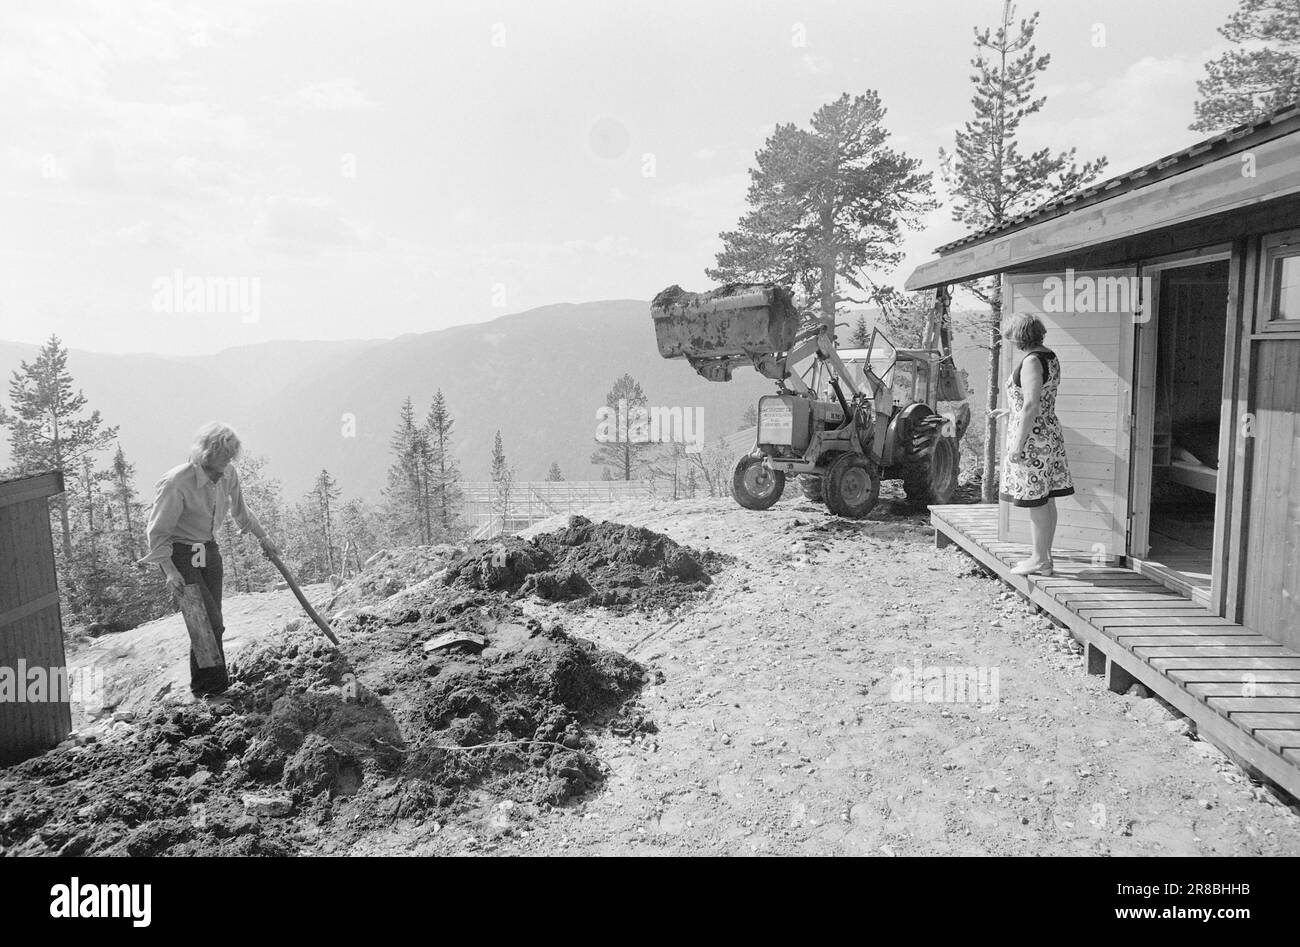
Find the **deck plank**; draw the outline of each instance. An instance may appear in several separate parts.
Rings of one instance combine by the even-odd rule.
[[[1171,617],[1145,618],[1122,617],[1110,618],[1099,618],[1092,621],[1095,626],[1104,631],[1112,628],[1194,626],[1231,626],[1236,624],[1210,615],[1184,618]]]
[[[1300,698],[1300,679],[1290,682],[1263,682],[1253,681],[1188,683],[1185,688],[1191,693],[1208,701],[1214,698],[1236,698],[1246,696],[1245,691],[1250,690],[1255,697],[1264,698],[1275,697]]]
[[[1259,637],[1256,633],[1241,626],[1230,625],[1222,626],[1207,626],[1181,625],[1169,627],[1160,627],[1134,626],[1130,628],[1113,629],[1109,634],[1113,638],[1122,643],[1131,638],[1140,637],[1157,637],[1168,639],[1168,643],[1186,639],[1188,644],[1196,644],[1198,639],[1212,637],[1230,637],[1236,639],[1251,639]],[[1267,639],[1263,640],[1269,644],[1277,643]]]
[[[1209,657],[1254,659],[1259,658],[1286,658],[1294,653],[1282,646],[1272,645],[1266,647],[1250,646],[1229,647],[1223,646],[1210,646],[1198,647],[1181,644],[1174,646],[1161,645],[1155,646],[1135,646],[1130,649],[1145,660],[1175,658],[1189,658]]]
[[[1293,751],[1300,750],[1300,729],[1283,729],[1273,730],[1266,729],[1255,731],[1255,735],[1265,743],[1280,751],[1289,750]]]
[[[1164,605],[1140,606],[1130,606],[1117,603],[1072,609],[1084,618],[1093,619],[1132,617],[1157,620],[1168,618],[1217,617],[1200,607],[1181,608]]]
[[[1217,647],[1245,647],[1253,650],[1261,647],[1277,648],[1276,643],[1259,635],[1244,635],[1204,636],[1169,636],[1147,635],[1117,638],[1120,643],[1128,648],[1179,647],[1212,648]],[[1263,656],[1260,654],[1254,654],[1250,656]]]
[[[1275,713],[1267,712],[1256,713],[1246,712],[1230,714],[1230,720],[1237,725],[1252,732],[1260,730],[1282,730],[1287,731],[1300,730],[1300,712]]]
[[[1300,684],[1300,669],[1283,669],[1269,668],[1255,669],[1175,668],[1168,671],[1168,676],[1190,689],[1203,684],[1230,684],[1239,688],[1244,682],[1253,681],[1260,687],[1270,684]]]
[[[1055,594],[1056,598],[1066,604],[1084,606],[1099,601],[1111,601],[1131,603],[1180,605],[1190,607],[1199,607],[1182,596],[1172,593],[1162,594],[1141,589],[1109,588],[1088,587],[1075,590],[1066,590]]]
[[[1066,563],[1054,564],[1054,575],[1046,578],[1088,579],[1115,578],[1121,578],[1153,585],[1159,587],[1153,580],[1130,570],[1115,566],[1097,565],[1090,562]]]
[[[1141,589],[1164,590],[1163,586],[1144,576],[1122,570],[1106,570],[1094,568],[1083,572],[1068,574],[1058,569],[1052,576],[1036,576],[1035,581],[1043,587],[1078,587],[1087,586],[1095,588],[1102,586],[1130,586]]]
[[[1260,696],[1246,697],[1238,695],[1229,697],[1209,697],[1206,702],[1215,710],[1228,715],[1248,712],[1267,713],[1286,713],[1293,714],[1300,713],[1300,700],[1289,697],[1276,697]]]
[[[1253,674],[1257,671],[1289,671],[1300,670],[1300,655],[1292,657],[1234,657],[1230,658],[1199,654],[1193,657],[1154,657],[1147,661],[1154,667],[1164,671],[1183,670],[1227,671]]]

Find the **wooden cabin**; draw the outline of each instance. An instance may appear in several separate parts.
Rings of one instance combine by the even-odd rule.
[[[1054,549],[1076,564],[1075,582],[1089,578],[1122,591],[1125,601],[1093,599],[1093,619],[1075,630],[1099,631],[1098,648],[1153,627],[1213,634],[1190,656],[1166,639],[1169,663],[1152,664],[1151,642],[1098,655],[1133,672],[1182,670],[1240,657],[1232,675],[1220,670],[1189,683],[1228,687],[1228,691],[1191,687],[1196,699],[1230,716],[1218,700],[1263,699],[1260,691],[1231,692],[1251,670],[1267,671],[1272,703],[1250,705],[1247,731],[1284,734],[1268,746],[1300,763],[1300,344],[1300,110],[1297,104],[945,246],[909,277],[907,290],[949,287],[970,279],[1001,275],[1005,312],[1031,311],[1043,319],[1063,372],[1057,403],[1076,494],[1058,501],[1059,523]],[[1026,511],[1002,503],[997,510],[933,511],[954,538],[969,525],[968,545],[996,558],[1028,540]],[[1050,581],[1014,583],[1056,601]],[[1006,344],[1001,375],[1004,382],[1019,355]],[[1065,599],[1076,606],[1088,596],[1075,587]],[[1275,656],[1277,668],[1251,662]],[[1165,608],[1143,612],[1147,600]]]
[[[12,764],[42,752],[62,741],[71,730],[71,709],[66,688],[57,682],[66,681],[65,655],[48,499],[65,490],[61,471],[0,481],[0,674],[9,672],[0,697],[0,766]],[[31,689],[29,673],[35,670],[42,683],[40,692]]]

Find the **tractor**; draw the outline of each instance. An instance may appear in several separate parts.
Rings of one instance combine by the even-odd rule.
[[[765,511],[782,497],[788,477],[797,477],[804,495],[846,518],[865,518],[876,504],[882,479],[901,479],[909,503],[917,507],[950,502],[957,485],[960,440],[971,417],[962,384],[953,364],[942,317],[947,297],[941,297],[923,336],[940,346],[899,350],[875,329],[866,348],[837,350],[834,317],[811,313],[801,317],[788,290],[776,284],[730,284],[707,293],[694,294],[673,285],[656,296],[651,307],[661,357],[686,359],[701,376],[711,381],[730,381],[734,368],[747,364],[776,383],[776,393],[760,397],[755,447],[736,464],[732,480],[733,495],[742,507]],[[944,415],[937,409],[939,400],[961,402],[956,411]]]

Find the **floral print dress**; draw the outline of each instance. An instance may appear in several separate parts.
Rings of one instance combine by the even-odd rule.
[[[1060,363],[1053,352],[1042,350],[1027,354],[1006,383],[1009,407],[1006,447],[1001,474],[1000,499],[1021,507],[1043,506],[1049,498],[1072,495],[1074,491],[1065,453],[1063,434],[1054,408],[1061,375]],[[1029,357],[1037,357],[1043,365],[1044,373],[1039,408],[1024,446],[1022,462],[1011,462],[1010,456],[1018,436],[1025,406],[1025,396],[1020,383],[1021,365]]]

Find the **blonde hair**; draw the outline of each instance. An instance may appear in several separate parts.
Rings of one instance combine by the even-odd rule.
[[[204,467],[216,461],[231,462],[237,458],[241,449],[241,442],[235,431],[229,426],[223,423],[214,421],[203,425],[195,434],[189,457],[190,462]]]
[[[1046,334],[1046,328],[1039,317],[1031,313],[1017,312],[1010,315],[1002,331],[1002,338],[1012,342],[1023,350],[1042,344]]]

